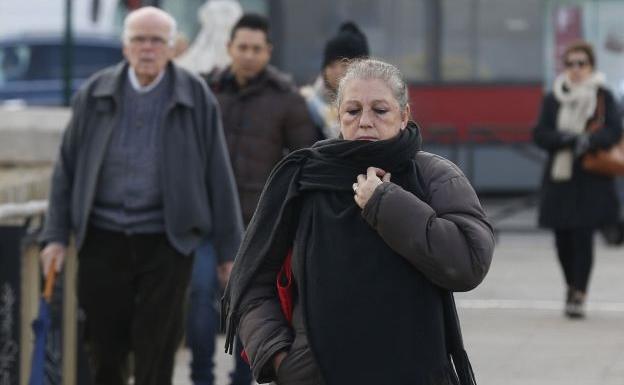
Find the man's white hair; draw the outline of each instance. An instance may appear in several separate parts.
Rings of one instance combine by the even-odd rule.
[[[175,19],[168,13],[158,8],[151,6],[145,6],[132,11],[128,13],[124,20],[122,37],[124,45],[130,42],[129,30],[129,26],[132,21],[138,17],[149,14],[155,15],[164,19],[169,24],[170,28],[168,40],[168,45],[172,48],[175,44],[177,33],[177,23]]]

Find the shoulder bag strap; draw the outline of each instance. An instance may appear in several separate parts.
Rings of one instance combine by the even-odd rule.
[[[448,351],[454,366],[460,385],[476,385],[476,381],[472,367],[464,347],[459,320],[453,294],[450,290],[443,293],[443,301],[446,339]]]

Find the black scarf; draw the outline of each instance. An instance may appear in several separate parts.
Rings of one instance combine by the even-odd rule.
[[[241,245],[223,301],[222,320],[226,327],[226,351],[231,352],[233,339],[239,320],[239,301],[252,278],[269,255],[285,256],[288,249],[294,247],[294,258],[302,258],[303,271],[295,272],[300,282],[299,288],[311,348],[328,383],[380,383],[365,370],[366,378],[355,377],[358,368],[374,363],[381,381],[392,379],[387,373],[397,375],[392,383],[399,384],[414,380],[424,384],[450,384],[456,381],[447,359],[461,344],[458,327],[456,333],[445,332],[449,323],[448,304],[449,293],[434,286],[400,256],[396,255],[363,219],[353,199],[352,185],[358,174],[366,174],[366,167],[375,166],[392,173],[392,181],[425,201],[424,194],[414,156],[420,149],[421,139],[417,125],[412,123],[394,138],[377,142],[333,140],[319,142],[311,148],[294,152],[277,165],[268,180],[255,213]],[[363,302],[344,313],[339,306],[350,299]],[[416,328],[399,320],[413,320],[426,326]],[[418,293],[420,307],[410,306],[414,293]],[[419,343],[393,346],[410,339]],[[358,256],[367,259],[367,263],[357,263]],[[373,352],[387,352],[377,356]]]

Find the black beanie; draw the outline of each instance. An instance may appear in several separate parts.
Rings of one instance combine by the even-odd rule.
[[[325,46],[322,66],[323,68],[330,64],[336,60],[345,58],[348,59],[353,59],[363,57],[367,57],[369,53],[368,45],[366,37],[356,25],[354,22],[345,22],[340,27],[337,35],[328,41]]]

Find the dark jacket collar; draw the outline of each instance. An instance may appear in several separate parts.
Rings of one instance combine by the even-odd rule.
[[[248,84],[243,88],[241,89],[236,82],[234,75],[231,71],[231,67],[227,67],[225,70],[215,72],[210,81],[211,85],[218,90],[235,90],[236,93],[249,93],[266,86],[270,86],[282,91],[295,90],[296,87],[290,76],[280,71],[271,65],[268,65],[265,69],[260,72],[257,76],[249,80]]]
[[[125,60],[106,70],[98,80],[94,88],[93,93],[93,97],[110,97],[119,102],[122,90],[122,86],[127,79],[127,72],[129,65]],[[172,103],[184,105],[190,108],[194,107],[194,103],[191,91],[193,88],[190,79],[190,75],[173,63],[169,62],[165,70],[171,78],[173,86]]]

